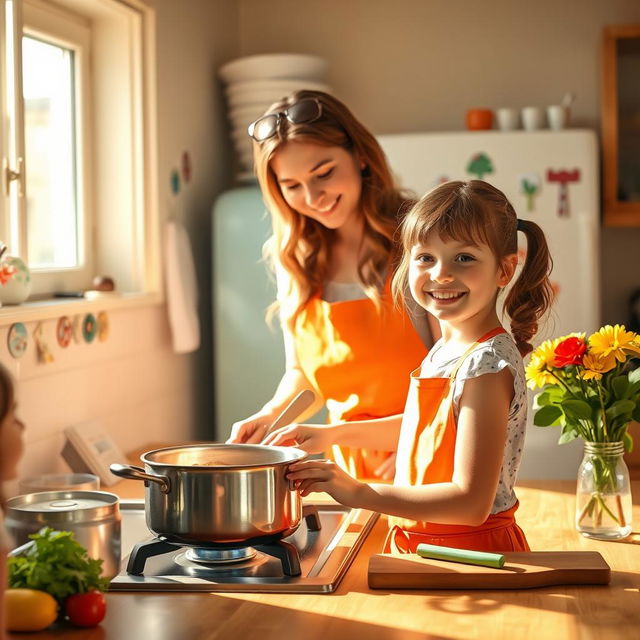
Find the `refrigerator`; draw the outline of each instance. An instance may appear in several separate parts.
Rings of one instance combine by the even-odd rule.
[[[554,264],[551,278],[557,299],[533,346],[548,338],[579,331],[591,333],[599,327],[599,185],[597,139],[593,131],[572,129],[563,131],[469,132],[397,134],[378,136],[398,183],[418,196],[445,180],[478,178],[490,182],[506,194],[519,217],[536,221],[546,233]],[[225,438],[233,423],[259,409],[272,393],[283,372],[284,358],[281,332],[264,324],[264,312],[275,296],[275,288],[261,260],[261,248],[270,231],[270,224],[256,184],[228,191],[213,206],[214,362],[216,434],[219,439]],[[534,427],[531,410],[519,478],[574,478],[582,455],[579,441],[558,446],[559,429]],[[522,250],[526,247],[523,234],[519,234]]]

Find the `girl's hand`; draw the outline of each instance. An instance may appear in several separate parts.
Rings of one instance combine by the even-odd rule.
[[[317,426],[305,424],[294,424],[278,429],[267,436],[263,444],[275,446],[294,446],[303,450],[310,454],[323,453],[334,443],[336,439],[335,426]]]
[[[257,444],[261,443],[269,426],[273,421],[273,416],[265,414],[255,414],[244,420],[240,421],[233,424],[230,437],[226,441],[227,444]]]
[[[388,456],[389,457],[372,472],[374,476],[383,480],[393,480],[395,476],[396,454],[397,453],[393,453]]]
[[[352,477],[331,460],[304,460],[290,465],[287,474],[287,478],[295,482],[296,486],[300,492],[301,496],[305,496],[312,492],[326,492],[337,501],[347,506],[354,507],[360,506],[358,496],[361,490],[368,486]]]

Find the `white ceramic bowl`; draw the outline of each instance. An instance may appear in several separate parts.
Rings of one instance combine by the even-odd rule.
[[[244,81],[253,79],[268,78],[301,78],[320,79],[325,76],[328,66],[327,61],[321,57],[304,54],[277,54],[273,53],[249,56],[234,60],[222,66],[218,72],[221,79],[227,83]]]
[[[236,83],[226,86],[225,93],[228,99],[267,102],[270,104],[294,91],[305,89],[330,92],[331,88],[326,84],[321,82],[304,79],[271,79],[267,80],[257,80],[246,82]]]
[[[271,101],[244,101],[228,100],[227,103],[229,112],[232,112],[237,109],[241,109],[246,110],[251,109],[261,114],[266,112],[267,110],[275,100]]]
[[[248,108],[236,108],[228,110],[228,115],[230,120],[234,126],[240,126],[245,125],[245,130],[248,124],[263,115],[266,110],[254,107],[250,107]]]

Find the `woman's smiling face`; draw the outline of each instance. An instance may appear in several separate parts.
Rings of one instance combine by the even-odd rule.
[[[515,262],[509,258],[503,267],[499,265],[495,256],[489,246],[482,244],[470,244],[450,239],[445,241],[436,233],[431,233],[424,243],[412,247],[409,268],[409,284],[412,296],[425,309],[431,313],[440,321],[460,324],[495,311],[495,301],[498,288],[508,285],[515,268]]]
[[[349,222],[353,222],[358,215],[362,185],[361,167],[357,158],[344,148],[336,146],[324,146],[297,141],[290,141],[278,149],[271,161],[271,165],[283,196],[288,205],[301,214],[310,217],[330,229],[339,229]]]

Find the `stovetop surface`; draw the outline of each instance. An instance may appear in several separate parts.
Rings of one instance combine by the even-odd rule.
[[[301,576],[292,577],[284,575],[280,560],[258,551],[252,559],[232,564],[212,565],[191,561],[186,556],[187,547],[177,547],[175,551],[147,559],[143,576],[129,575],[126,570],[129,553],[135,544],[153,538],[145,523],[144,501],[124,500],[120,502],[122,520],[122,560],[120,572],[110,583],[110,591],[132,590],[139,591],[243,591],[266,592],[330,592],[334,590],[378,517],[377,513],[335,505],[317,504],[321,527],[321,531],[309,531],[304,517],[299,527],[286,541],[295,545],[300,555]]]

